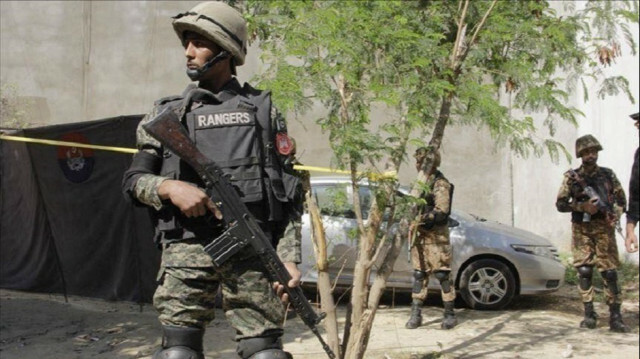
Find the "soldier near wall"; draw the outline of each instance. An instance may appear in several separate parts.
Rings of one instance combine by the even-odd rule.
[[[244,64],[247,47],[247,26],[243,17],[237,10],[222,2],[204,2],[185,12],[173,17],[173,27],[184,49],[187,76],[193,81],[181,95],[160,99],[138,127],[137,144],[139,150],[123,178],[123,191],[133,202],[151,207],[156,227],[156,241],[163,252],[157,287],[153,300],[163,331],[162,346],[152,358],[203,359],[203,337],[206,325],[214,319],[216,294],[221,287],[223,308],[227,319],[234,329],[238,355],[244,359],[272,359],[291,358],[282,345],[284,310],[282,285],[297,286],[301,277],[296,265],[301,261],[299,236],[296,232],[299,213],[287,213],[298,206],[292,205],[299,184],[297,178],[284,170],[293,145],[287,135],[286,123],[272,104],[269,92],[256,89],[247,84],[241,85],[236,78],[236,67]],[[203,248],[211,239],[220,237],[223,229],[220,209],[225,203],[215,204],[205,192],[202,178],[182,160],[149,135],[143,126],[165,109],[173,110],[200,151],[219,166],[238,192],[241,199],[272,243],[292,278],[289,283],[270,284],[267,272],[248,245],[219,266],[217,266]]]
[[[640,148],[637,148],[634,157],[629,184],[629,206],[626,215],[626,226],[625,245],[627,252],[632,253],[638,251],[638,240],[635,232],[635,228],[640,218],[640,184],[639,173],[640,169],[639,156]],[[636,128],[640,130],[639,120],[640,116],[640,113],[636,113],[629,116],[634,120]]]
[[[424,301],[427,295],[427,286],[431,273],[439,280],[441,287],[441,293],[444,306],[444,317],[441,325],[441,329],[452,329],[457,323],[454,310],[455,289],[450,277],[452,253],[449,237],[448,224],[454,187],[437,168],[440,164],[440,153],[435,150],[432,174],[428,177],[426,185],[429,190],[423,195],[426,205],[421,210],[418,222],[411,227],[409,237],[411,241],[411,260],[413,268],[413,281],[411,315],[405,326],[409,329],[414,329],[420,326],[422,321],[421,310]],[[416,167],[419,172],[421,169],[429,150],[426,148],[420,148],[415,153]]]
[[[592,278],[595,267],[603,277],[606,297],[610,310],[610,330],[617,332],[628,332],[629,328],[623,323],[620,311],[622,299],[618,280],[617,269],[620,264],[615,236],[615,227],[626,206],[625,194],[613,170],[597,166],[598,154],[603,148],[594,136],[586,135],[577,139],[575,146],[576,156],[582,159],[582,164],[578,169],[566,171],[557,198],[556,205],[558,212],[571,212],[572,232],[572,244],[573,264],[578,272],[579,280],[578,288],[584,305],[584,318],[580,324],[581,328],[594,329],[598,323],[593,304],[594,290],[592,283]]]

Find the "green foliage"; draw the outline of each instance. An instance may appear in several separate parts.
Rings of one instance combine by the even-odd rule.
[[[321,212],[323,215],[336,216],[344,216],[349,213],[353,213],[353,206],[347,195],[347,192],[344,187],[338,186],[326,189],[320,196],[316,193],[317,202]]]
[[[506,146],[522,157],[548,155],[556,163],[563,153],[568,161],[571,155],[553,137],[560,122],[576,125],[583,113],[569,105],[569,92],[581,85],[587,99],[585,80],[599,81],[597,94],[601,97],[625,93],[631,103],[635,101],[624,77],[606,77],[602,70],[622,51],[620,38],[635,55],[636,45],[629,27],[638,17],[638,1],[586,2],[582,8],[568,1],[562,9],[547,1],[528,1],[508,2],[470,1],[465,19],[460,20],[459,2],[419,1],[265,1],[250,0],[245,2],[252,38],[261,41],[264,60],[270,66],[260,77],[263,86],[273,90],[275,100],[282,109],[304,113],[315,101],[327,108],[327,114],[316,121],[329,135],[337,166],[344,169],[377,161],[386,156],[402,161],[407,144],[426,145],[426,137],[440,116],[450,117],[450,122],[488,128],[498,145]],[[373,104],[385,104],[390,115],[386,124],[378,129],[370,129],[370,112]],[[459,23],[467,25],[459,62],[451,60]],[[451,108],[441,114],[443,100],[452,98]],[[510,95],[510,106],[504,105],[499,98],[506,93]],[[541,124],[533,120],[533,113],[543,114],[545,118]],[[523,118],[512,113],[524,113]]]

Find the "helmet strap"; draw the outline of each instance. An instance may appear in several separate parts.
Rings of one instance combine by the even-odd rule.
[[[187,68],[186,72],[189,77],[192,81],[197,81],[213,66],[219,62],[229,57],[230,56],[229,52],[223,50],[214,57],[207,61],[204,65],[197,69],[189,69]]]

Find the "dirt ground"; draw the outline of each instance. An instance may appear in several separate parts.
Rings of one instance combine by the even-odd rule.
[[[518,298],[508,309],[499,311],[476,311],[463,308],[456,308],[459,325],[451,331],[440,330],[441,306],[437,299],[428,299],[423,312],[423,325],[418,329],[410,330],[403,328],[409,313],[408,299],[395,296],[384,301],[376,317],[367,352],[366,358],[381,359],[474,358],[577,358],[630,359],[639,357],[639,312],[637,300],[623,304],[624,321],[633,329],[629,334],[611,333],[608,329],[608,309],[602,302],[595,305],[600,317],[597,330],[589,330],[577,328],[581,317],[581,304],[574,287],[566,287],[551,295]],[[67,303],[62,295],[39,294],[0,290],[0,355],[1,359],[144,358],[149,359],[159,343],[161,330],[152,306],[121,302],[113,302],[70,296]],[[284,339],[285,347],[296,358],[314,359],[327,358],[318,341],[299,319],[295,318],[286,322]],[[205,353],[207,358],[236,359],[233,331],[226,323],[221,310],[208,328],[205,337]],[[344,318],[345,308],[339,306],[339,317]]]

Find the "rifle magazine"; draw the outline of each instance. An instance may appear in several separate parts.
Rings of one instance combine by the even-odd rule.
[[[248,242],[246,239],[241,238],[236,235],[237,226],[233,225],[224,232],[223,234],[218,237],[213,239],[210,243],[205,246],[204,249],[212,258],[215,265],[219,267],[235,254],[246,246]]]

